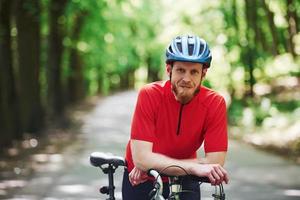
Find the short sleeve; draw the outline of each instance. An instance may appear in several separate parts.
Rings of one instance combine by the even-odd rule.
[[[209,106],[208,111],[207,120],[205,124],[204,146],[205,153],[210,152],[227,151],[228,146],[227,125],[227,117],[226,106],[224,98],[220,96],[218,96],[218,97],[214,99],[211,105]]]
[[[131,129],[131,139],[140,140],[151,142],[155,141],[154,140],[155,134],[155,106],[153,102],[150,97],[146,88],[142,88],[139,93],[135,110],[133,117]]]

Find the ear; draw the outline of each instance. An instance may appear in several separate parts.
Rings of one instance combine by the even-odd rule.
[[[206,75],[208,68],[203,68],[202,71],[202,77],[203,79]]]
[[[166,70],[169,77],[170,77],[171,71],[172,69],[170,64],[166,64]]]

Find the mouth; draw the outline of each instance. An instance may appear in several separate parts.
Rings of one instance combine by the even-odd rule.
[[[193,87],[186,85],[179,85],[179,87],[184,88],[186,88],[189,89]]]

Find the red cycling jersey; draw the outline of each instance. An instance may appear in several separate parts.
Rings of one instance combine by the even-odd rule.
[[[227,137],[227,128],[226,107],[224,98],[215,92],[201,85],[200,92],[187,104],[182,104],[176,100],[171,90],[171,85],[170,81],[152,83],[145,86],[140,90],[132,122],[131,131],[131,139],[146,141],[153,143],[152,151],[177,159],[181,159],[196,158],[196,153],[204,141],[204,148],[205,152],[210,152],[227,151],[228,140]],[[127,166],[129,173],[134,167],[131,150],[129,141],[127,146],[126,155]]]

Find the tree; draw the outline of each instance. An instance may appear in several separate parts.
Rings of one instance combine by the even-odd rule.
[[[83,63],[78,50],[77,43],[79,42],[80,36],[80,35],[87,13],[85,10],[81,10],[76,13],[74,18],[74,26],[73,28],[71,37],[73,45],[72,44],[70,55],[70,74],[68,78],[69,100],[71,102],[75,102],[82,99],[85,95],[83,67]]]
[[[64,110],[63,86],[62,81],[62,57],[64,48],[63,47],[63,41],[65,34],[64,13],[68,0],[51,0],[49,7],[50,12],[49,15],[49,32],[48,41],[49,45],[48,54],[47,79],[48,87],[47,86],[48,104],[48,110],[51,120],[62,114]]]
[[[159,56],[154,54],[148,53],[148,56],[146,58],[146,63],[148,71],[147,75],[148,73],[147,81],[150,82],[156,81],[160,80],[159,74],[160,70],[160,58]],[[157,56],[159,57],[154,57]]]
[[[279,42],[277,30],[274,21],[274,14],[269,8],[265,0],[264,0],[262,1],[261,1],[263,9],[264,9],[266,14],[267,14],[268,23],[270,31],[272,38],[272,52],[274,56],[278,55],[279,54],[278,45],[279,47]]]
[[[287,14],[286,16],[288,24],[288,33],[289,37],[288,42],[289,52],[296,58],[295,45],[293,40],[295,35],[296,35],[299,30],[299,25],[297,24],[298,20],[296,9],[296,1],[288,0],[286,0]]]
[[[17,112],[17,101],[15,87],[15,78],[13,74],[12,55],[11,44],[10,27],[10,22],[11,0],[1,0],[0,3],[0,61],[1,59],[0,66],[0,114],[1,140],[0,145],[8,145],[11,141],[11,140],[16,138],[20,139],[21,137],[19,126],[20,128]]]
[[[246,34],[247,42],[247,47],[245,51],[244,52],[244,59],[246,66],[246,71],[248,72],[248,76],[246,76],[246,82],[249,84],[246,84],[250,87],[246,88],[249,90],[246,93],[246,95],[254,96],[253,87],[255,82],[254,77],[253,71],[254,71],[255,60],[256,56],[254,55],[255,53],[255,32],[255,23],[257,22],[252,20],[257,18],[256,17],[256,5],[254,1],[249,0],[245,0],[246,22],[247,26],[247,30],[248,30]]]
[[[18,63],[19,93],[22,129],[25,132],[33,133],[37,134],[39,129],[43,126],[43,112],[41,104],[40,95],[39,70],[40,68],[40,8],[39,1],[31,0],[18,0],[17,5],[16,22],[18,33],[17,37]]]

